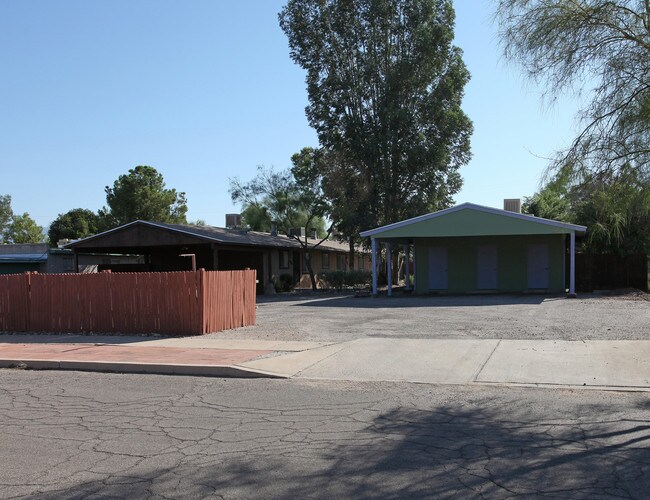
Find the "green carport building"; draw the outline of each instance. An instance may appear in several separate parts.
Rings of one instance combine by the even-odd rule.
[[[586,233],[586,227],[468,203],[363,232],[361,237],[370,237],[372,242],[373,276],[372,292],[377,295],[377,253],[381,244],[386,245],[390,257],[393,245],[401,245],[408,258],[413,251],[413,286],[416,293],[530,292],[563,293],[568,290],[570,296],[575,295],[575,238]],[[388,265],[388,294],[392,295],[391,282],[391,265]],[[405,266],[407,289],[410,289],[409,266]]]

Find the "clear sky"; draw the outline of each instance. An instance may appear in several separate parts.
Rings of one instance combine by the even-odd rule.
[[[167,186],[187,193],[190,220],[203,219],[209,224],[223,226],[226,213],[240,211],[229,199],[228,177],[253,178],[257,165],[288,168],[290,156],[305,146],[317,146],[317,140],[303,113],[307,102],[303,71],[291,62],[286,39],[278,25],[277,15],[285,0],[190,0],[182,2],[175,0],[0,0],[0,194],[12,195],[14,212],[28,212],[45,227],[59,214],[78,207],[97,210],[105,204],[104,188],[136,165],[152,165],[164,175]],[[502,59],[491,19],[492,2],[483,0],[456,0],[456,44],[464,50],[464,59],[473,77],[467,88],[463,108],[474,123],[471,162],[461,170],[465,184],[455,201],[502,207],[502,199],[527,196],[537,189],[549,155],[569,142],[574,131],[575,103],[566,99],[547,109],[540,98],[539,90],[526,81],[518,68],[507,66]]]

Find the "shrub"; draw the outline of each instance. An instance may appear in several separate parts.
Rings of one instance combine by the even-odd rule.
[[[372,279],[372,273],[368,271],[360,270],[352,270],[345,273],[345,284],[350,287],[361,287],[370,286]]]
[[[288,273],[284,273],[277,277],[273,276],[273,283],[277,292],[289,292],[293,290],[295,285],[294,280],[292,275]]]
[[[338,291],[342,290],[345,283],[345,279],[344,277],[345,271],[327,271],[319,274],[319,281],[322,289],[329,289],[333,288]]]
[[[333,288],[340,292],[345,287],[350,288],[367,286],[370,284],[372,275],[369,271],[357,270],[350,271],[330,271],[319,274],[319,280],[322,288],[327,289]]]

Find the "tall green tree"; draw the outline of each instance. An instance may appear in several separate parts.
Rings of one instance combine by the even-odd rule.
[[[51,224],[48,230],[48,238],[51,246],[56,246],[58,241],[65,239],[78,239],[87,237],[99,233],[102,226],[99,215],[88,209],[76,208],[58,216]]]
[[[365,229],[448,206],[463,182],[457,170],[470,159],[469,139],[473,127],[460,105],[469,74],[461,58],[461,50],[453,45],[454,10],[449,0],[290,0],[279,15],[280,26],[288,37],[291,58],[305,70],[309,103],[306,112],[310,125],[316,130],[322,148],[337,160],[329,163],[330,171],[325,178],[333,184],[324,187],[333,200],[347,199],[345,179],[358,191],[356,199],[365,204],[365,217],[360,217],[361,210],[343,210],[338,206],[336,221],[346,228]]]
[[[5,229],[3,236],[3,242],[6,243],[17,244],[42,243],[45,239],[43,228],[36,223],[29,215],[28,213],[24,213],[21,215],[14,214],[10,222]]]
[[[0,195],[0,243],[4,243],[4,233],[11,221],[13,216],[13,211],[11,205],[11,195]]]
[[[565,92],[572,92],[583,96],[585,104],[578,117],[583,128],[567,150],[559,152],[551,167],[567,169],[577,177],[587,178],[589,174],[608,172],[615,173],[622,168],[635,168],[648,174],[650,167],[650,2],[646,0],[498,0],[496,15],[506,58],[521,65],[531,79],[543,85],[548,96],[554,98]]]
[[[186,223],[187,206],[185,193],[166,188],[163,175],[151,166],[137,166],[126,174],[122,175],[114,182],[113,187],[106,186],[105,190],[108,208],[100,209],[100,216],[106,226],[113,227],[137,220],[145,220],[170,223]]]

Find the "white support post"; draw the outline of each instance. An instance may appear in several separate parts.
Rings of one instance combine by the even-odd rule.
[[[575,233],[571,231],[570,236],[570,276],[569,297],[576,297],[575,286]]]
[[[405,286],[405,290],[410,290],[410,244],[403,244],[404,258],[404,272]]]
[[[413,248],[413,260],[414,264],[413,269],[413,292],[416,292],[417,288],[417,269],[416,250],[415,243],[414,241]]]
[[[373,237],[371,240],[371,245],[372,275],[372,295],[377,295],[377,261],[376,257],[377,249],[377,242]]]
[[[387,295],[392,297],[392,247],[390,243],[386,243],[386,251],[387,255],[386,259],[387,263]]]

